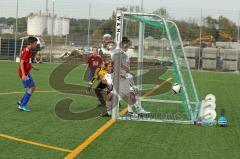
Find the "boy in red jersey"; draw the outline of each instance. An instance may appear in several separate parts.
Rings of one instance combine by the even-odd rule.
[[[31,67],[32,68],[36,70],[37,70],[36,68],[32,66],[32,61],[31,63],[32,55],[32,49],[36,47],[37,45],[37,38],[33,37],[29,37],[28,40],[28,44],[26,48],[24,48],[20,56],[20,63],[18,69],[18,73],[20,78],[21,78],[23,85],[25,89],[25,93],[21,100],[19,101],[18,102],[18,109],[23,111],[28,112],[30,111],[27,106],[27,104],[31,96],[35,89],[35,84],[30,74]]]
[[[102,63],[102,59],[100,55],[98,53],[98,47],[95,47],[95,45],[92,49],[92,53],[88,58],[88,62],[87,60],[88,66],[88,80],[90,81],[89,84],[92,85],[92,82],[91,81],[94,76],[94,74],[97,68],[100,67],[101,63]]]

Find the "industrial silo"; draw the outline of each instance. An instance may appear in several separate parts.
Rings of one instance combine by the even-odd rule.
[[[53,18],[52,15],[48,15],[50,16],[47,16],[47,29],[48,35],[52,35],[52,31],[54,33],[55,26],[54,25],[55,23],[54,22],[56,17],[54,16]]]
[[[69,30],[70,22],[68,18],[62,18],[62,35],[64,35],[64,36],[69,34]]]
[[[39,35],[37,36],[44,35],[42,34],[46,31],[47,23],[47,19],[46,15],[41,13],[41,12],[37,13],[31,13],[28,17],[27,27],[27,31],[28,35]]]
[[[52,16],[54,15],[47,13],[41,13],[41,11],[38,13],[33,13],[29,14],[28,19],[28,26],[27,31],[28,35],[35,35],[40,36],[45,34],[57,36],[61,36],[69,34],[69,28],[70,22],[68,18],[58,17],[56,15]]]
[[[55,18],[54,21],[54,27],[55,25],[54,30],[54,35],[57,36],[61,36],[62,34],[62,22],[61,18]]]

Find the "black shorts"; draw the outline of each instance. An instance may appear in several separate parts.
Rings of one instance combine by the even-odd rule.
[[[112,88],[108,88],[107,84],[101,82],[97,85],[96,89],[102,89],[100,90],[108,89],[106,90],[107,92],[108,95],[112,90]]]
[[[99,89],[103,89],[107,88],[107,84],[105,84],[101,82],[100,81],[96,88]]]

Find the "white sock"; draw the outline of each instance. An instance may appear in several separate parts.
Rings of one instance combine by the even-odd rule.
[[[136,109],[137,113],[144,111],[145,111],[141,105],[141,104],[136,102],[134,105],[134,106]]]
[[[134,105],[128,105],[128,112],[133,112],[133,108],[132,110],[133,106]]]
[[[136,99],[136,103],[135,104],[141,107],[141,98],[137,95],[135,97]]]
[[[112,111],[107,111],[108,115],[111,115],[112,113]]]
[[[141,106],[136,103],[135,102],[134,107],[135,107],[137,112],[138,112],[143,108]]]
[[[112,100],[110,101],[106,101],[106,106],[108,114],[111,115],[112,113]]]

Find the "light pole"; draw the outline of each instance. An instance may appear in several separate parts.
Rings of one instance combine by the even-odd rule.
[[[91,19],[90,21],[91,17],[91,3],[89,3],[89,14],[88,27],[88,39],[87,43],[88,49],[90,46],[90,31]]]
[[[46,0],[46,10],[47,14],[49,11],[48,4],[48,0]]]
[[[54,9],[55,5],[55,0],[53,0],[52,13],[52,23],[51,36],[51,43],[50,56],[50,63],[52,63],[52,55],[53,45],[53,41],[54,27],[54,11],[55,7]]]
[[[143,64],[144,48],[144,40],[145,36],[144,38],[145,28],[145,23],[141,22],[139,22],[139,42],[138,40],[139,44],[138,53],[138,58],[137,73],[137,77],[141,77],[141,76],[143,73]],[[137,78],[137,85],[139,90],[142,90],[142,78]],[[142,13],[143,11],[143,0],[141,0],[141,5],[140,8]],[[141,97],[141,94],[140,95]]]
[[[237,34],[237,46],[236,59],[237,57],[236,66],[236,71],[238,74],[239,70],[239,60],[240,52],[239,54],[240,47],[239,49],[240,45],[239,46],[240,42],[240,38],[239,40],[240,36],[239,38],[240,34],[240,11],[239,11],[238,15],[238,19]]]
[[[14,53],[14,60],[16,60],[17,48],[17,41],[18,35],[17,37],[18,31],[18,9],[19,1],[17,0],[16,11],[16,19],[15,32],[15,40]]]
[[[202,40],[202,33],[203,19],[203,13],[201,12],[203,12],[201,8],[200,13],[200,26],[199,30],[200,28],[199,33],[199,45],[200,43],[199,48],[198,59],[198,63],[197,68],[198,70],[201,69],[201,65],[202,55],[202,44],[201,46]]]
[[[141,12],[143,12],[143,0],[141,0]]]

